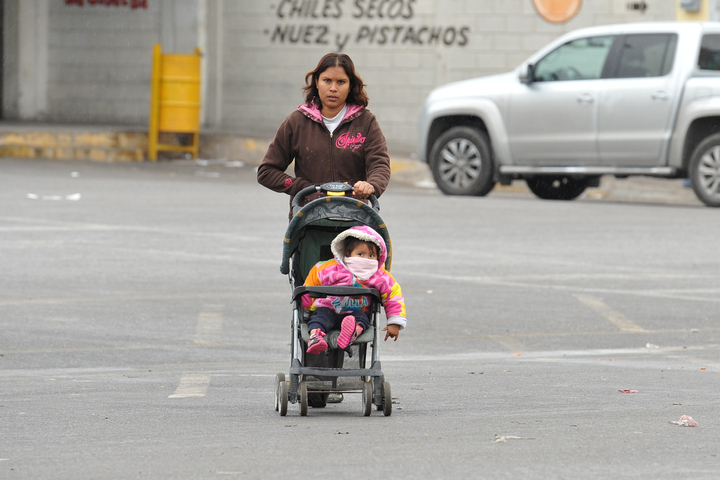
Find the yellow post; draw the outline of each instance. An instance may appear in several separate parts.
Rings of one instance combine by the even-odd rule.
[[[149,123],[148,146],[148,158],[152,161],[157,161],[158,144],[159,128],[158,129],[160,82],[161,52],[161,44],[155,44],[153,48],[152,74],[151,77],[151,91],[150,112]]]
[[[200,117],[200,50],[196,49],[194,54],[161,54],[161,45],[155,45],[153,55],[153,71],[148,150],[148,158],[154,162],[157,158],[157,150],[185,152],[191,153],[193,158],[197,158],[199,147]],[[191,134],[192,145],[178,145],[160,144],[159,139],[160,132]]]

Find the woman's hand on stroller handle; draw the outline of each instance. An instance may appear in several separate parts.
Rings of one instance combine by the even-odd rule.
[[[384,340],[387,341],[391,336],[396,342],[398,338],[400,330],[400,326],[396,324],[389,324],[384,328],[381,330],[386,332],[386,335]]]
[[[363,181],[357,181],[353,186],[353,191],[354,195],[358,198],[364,199],[375,193],[375,189],[370,183]]]

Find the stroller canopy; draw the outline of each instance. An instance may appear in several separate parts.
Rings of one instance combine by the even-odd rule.
[[[342,196],[328,196],[314,200],[306,205],[294,215],[290,222],[284,238],[282,262],[280,268],[282,274],[290,274],[290,259],[299,251],[303,251],[303,243],[316,241],[312,235],[308,235],[309,231],[325,229],[328,233],[320,241],[328,245],[335,235],[341,231],[356,225],[366,225],[377,231],[385,241],[388,251],[385,267],[389,272],[392,261],[392,251],[391,240],[385,224],[378,212],[364,202],[354,198]],[[312,265],[324,259],[320,258],[313,258],[314,255],[306,253],[302,255],[305,264],[301,268],[300,275],[306,275]],[[304,277],[295,279],[300,282],[304,282]]]

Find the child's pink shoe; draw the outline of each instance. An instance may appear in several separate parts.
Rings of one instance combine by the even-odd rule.
[[[341,331],[338,337],[337,342],[338,347],[343,350],[353,343],[362,332],[363,328],[360,324],[356,324],[355,316],[346,316],[343,320],[341,326]]]
[[[308,343],[307,353],[312,354],[318,354],[323,352],[328,349],[328,345],[324,338],[327,335],[322,330],[318,329],[313,329]]]

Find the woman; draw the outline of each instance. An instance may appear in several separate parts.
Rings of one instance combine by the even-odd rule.
[[[390,162],[384,137],[374,115],[367,110],[368,98],[364,89],[365,85],[355,71],[354,64],[348,55],[337,53],[329,53],[322,58],[315,69],[306,74],[304,92],[306,102],[285,119],[279,128],[258,170],[257,177],[259,183],[272,190],[289,194],[291,203],[295,194],[307,186],[333,182],[344,182],[354,186],[353,196],[364,199],[373,194],[378,197],[386,190],[390,177]],[[294,177],[284,173],[294,160]],[[318,197],[314,195],[308,197],[308,201]]]

